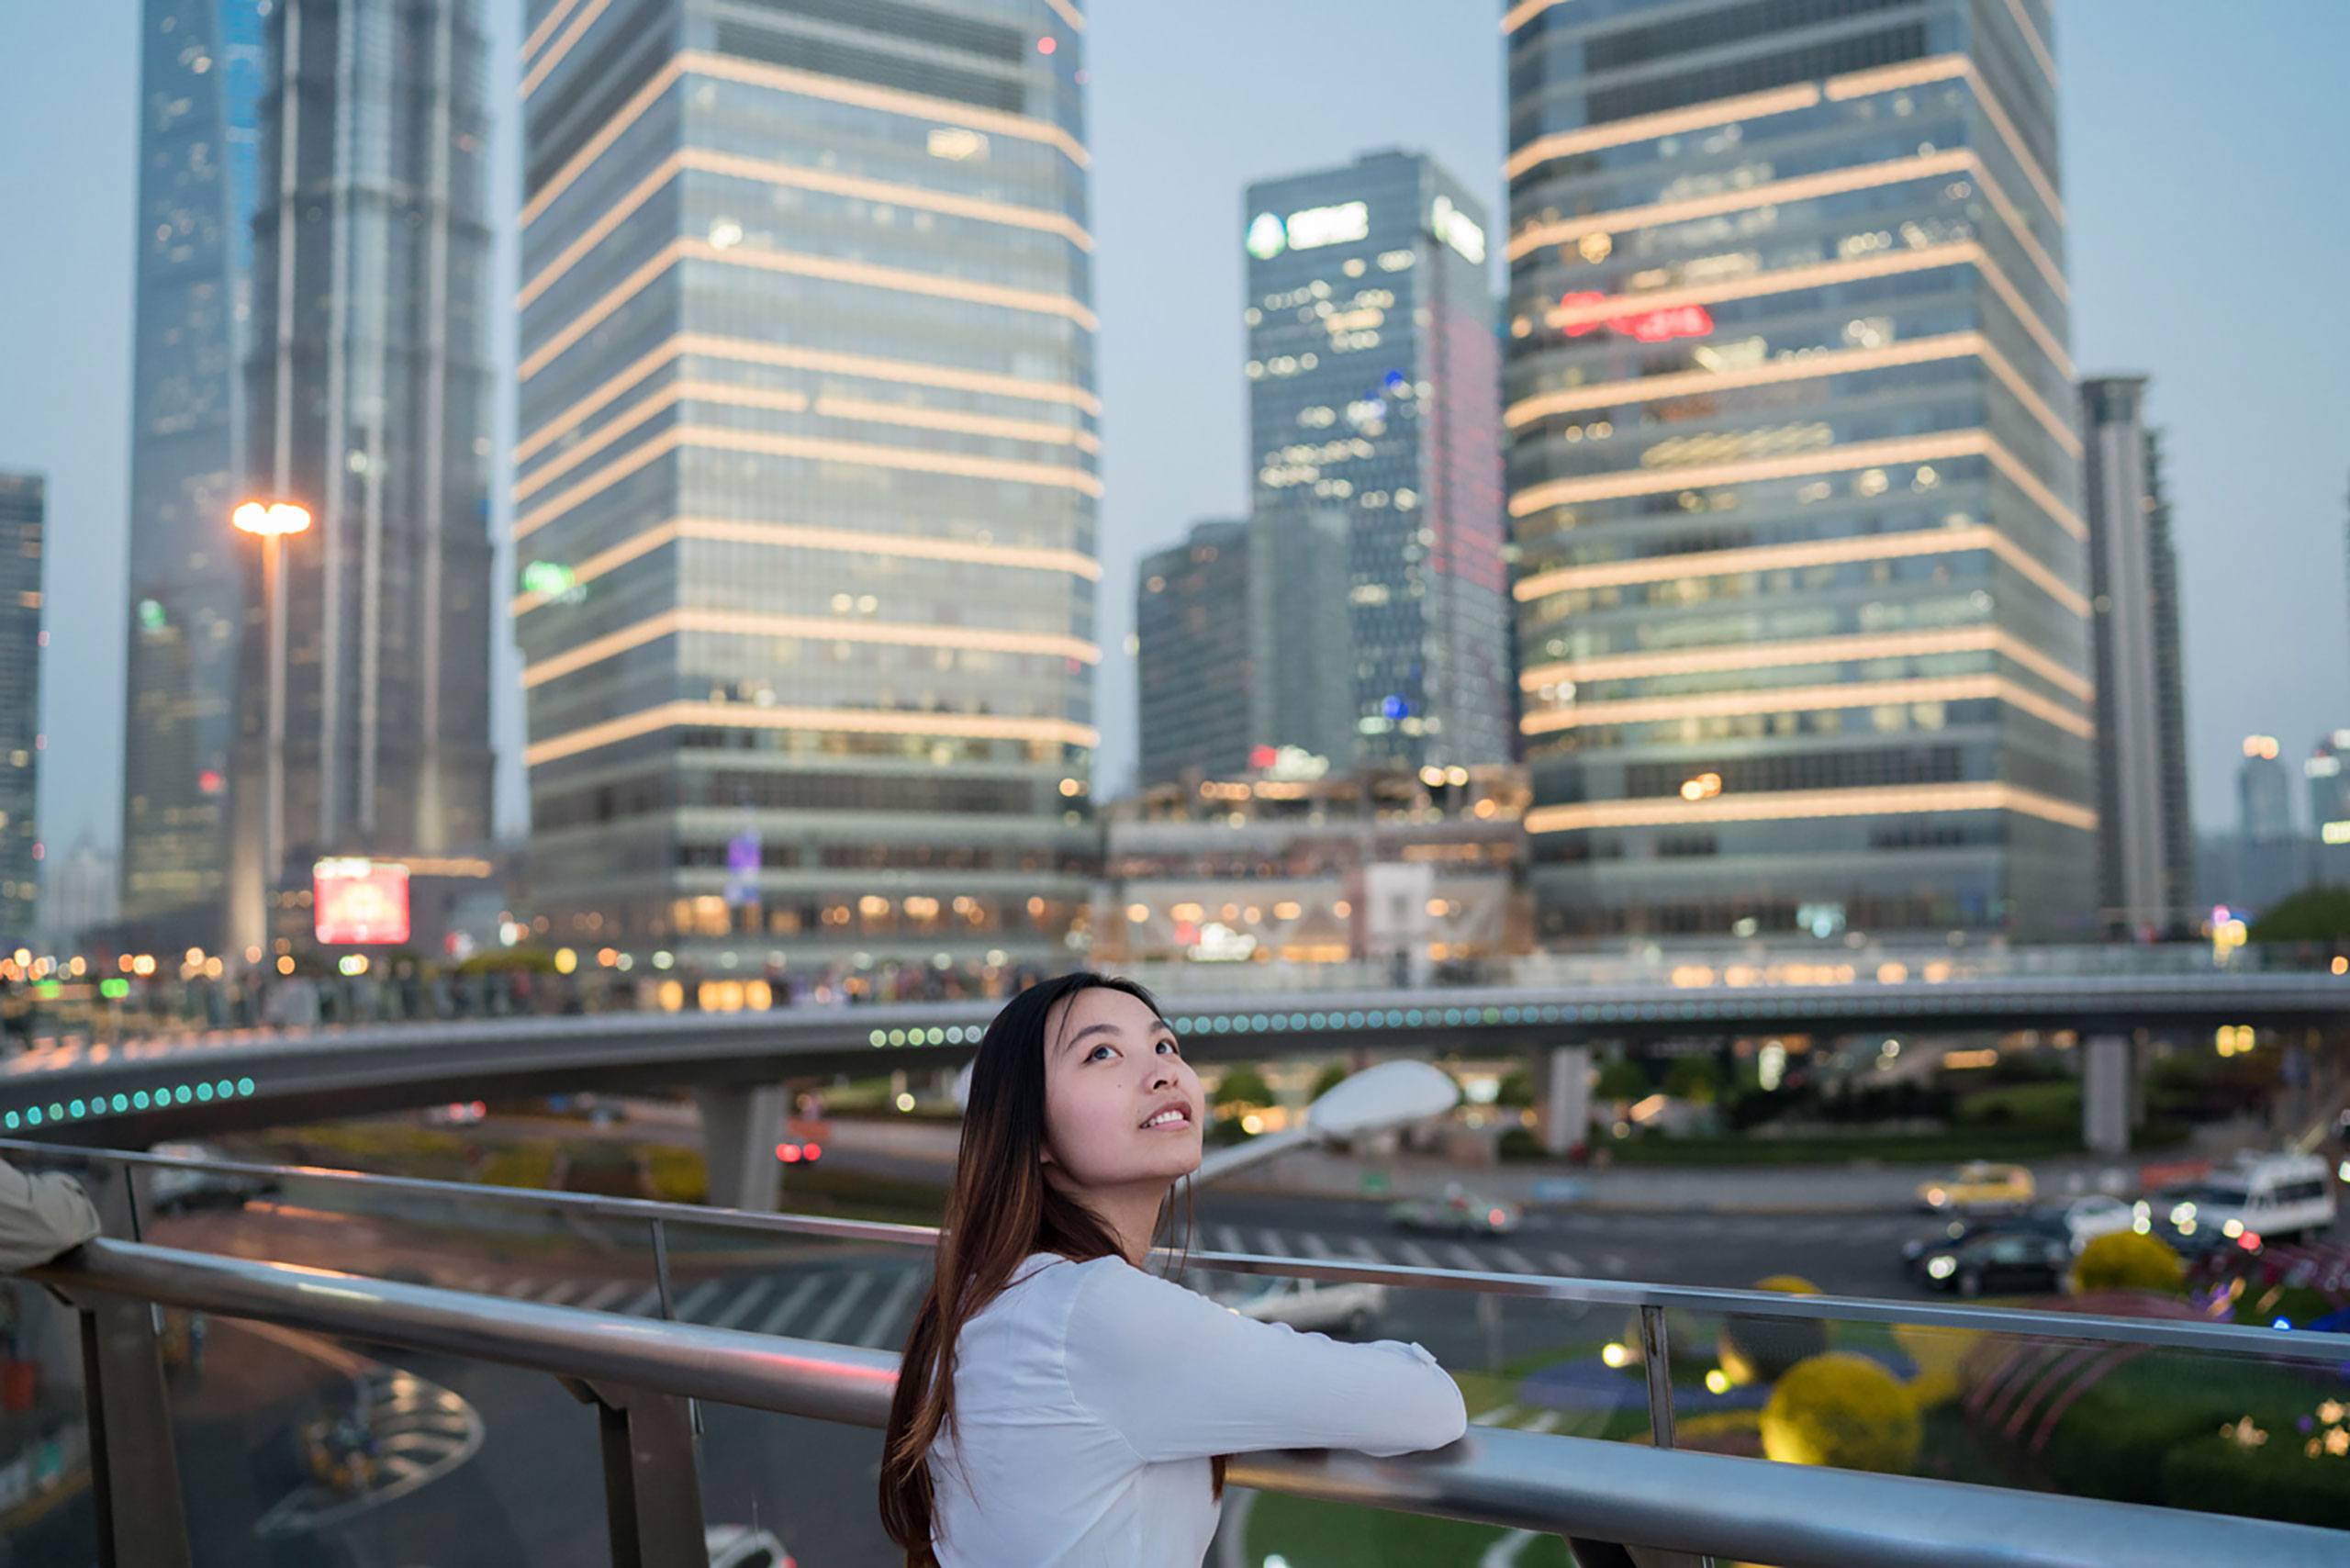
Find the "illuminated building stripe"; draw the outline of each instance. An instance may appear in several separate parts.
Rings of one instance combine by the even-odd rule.
[[[625,413],[600,428],[595,436],[565,452],[515,484],[514,498],[520,502],[658,413],[683,401],[785,412],[806,411],[811,402],[803,393],[724,383],[678,382],[628,408]],[[1091,453],[1099,452],[1099,442],[1089,433],[1039,421],[1008,419],[825,396],[817,399],[814,412],[822,417],[940,430],[1077,448]]]
[[[1060,150],[1080,168],[1091,164],[1086,149],[1060,127],[1043,121],[899,90],[870,86],[806,72],[733,60],[690,50],[680,53],[647,81],[595,136],[583,145],[521,209],[520,226],[525,228],[537,219],[599,155],[637,121],[668,87],[687,74],[706,75],[784,92],[1046,143]]]
[[[1091,748],[1098,743],[1098,734],[1091,727],[1066,720],[1017,718],[991,715],[847,709],[762,707],[745,703],[676,701],[541,741],[526,748],[525,765],[538,766],[665,729],[687,726],[1039,741]]]
[[[1565,0],[1522,0],[1506,12],[1502,18],[1501,30],[1505,33],[1513,33],[1529,20]]]
[[[1046,0],[1047,4],[1073,31],[1082,33],[1087,29],[1084,17],[1069,0]]]
[[[2086,739],[2093,734],[2089,719],[1993,674],[1840,683],[1582,702],[1528,711],[1521,720],[1521,733],[1530,736],[1571,729],[1700,719],[1976,700],[1998,700]]]
[[[1509,241],[1505,254],[1512,262],[1535,250],[1576,240],[1592,232],[1611,234],[1652,228],[1735,211],[1881,186],[1971,170],[1976,162],[1971,151],[1957,149],[1773,181],[1708,196],[1619,209],[1541,223],[1524,230]]]
[[[639,183],[534,275],[516,297],[517,309],[527,308],[584,256],[682,171],[695,171],[779,187],[805,189],[945,213],[957,217],[1059,234],[1091,253],[1095,244],[1089,231],[1064,214],[1011,204],[955,196],[913,185],[850,176],[779,162],[748,158],[700,149],[688,149],[672,155]]]
[[[558,0],[523,42],[520,54],[521,59],[526,60],[543,45],[547,38],[561,25],[565,16],[578,4],[580,0]]]
[[[2053,54],[2046,41],[2019,0],[2007,0],[2007,5],[2038,64],[2052,88],[2059,85],[2057,67]]]
[[[1505,163],[1505,176],[1511,178],[1550,160],[1731,122],[1812,107],[1821,100],[1820,88],[1808,83],[1712,101],[1690,107],[1628,118],[1573,131],[1547,134],[1508,156]]]
[[[1507,243],[1506,255],[1512,262],[1545,246],[1566,243],[1594,232],[1613,235],[1758,207],[1904,183],[1950,174],[1964,174],[1975,179],[2027,255],[2060,298],[2070,298],[2065,278],[1974,150],[1962,148],[1774,181],[1710,196],[1615,210],[1543,223],[1523,230]]]
[[[1909,86],[1953,79],[1965,79],[1990,122],[2058,222],[2066,221],[2064,205],[2053,185],[1996,98],[1992,89],[1965,56],[1950,54],[1853,73],[1829,80],[1825,90],[1830,101],[1843,101]]]
[[[665,409],[688,399],[788,412],[804,411],[810,404],[806,395],[797,392],[707,383],[677,382],[629,407],[623,414],[601,427],[594,436],[564,451],[561,454],[515,482],[513,496],[519,503]]]
[[[1877,277],[1963,265],[1976,266],[2065,378],[2074,376],[2073,365],[2061,342],[2042,321],[1978,242],[1969,241],[1776,269],[1713,283],[1620,294],[1573,305],[1551,307],[1543,313],[1543,323],[1556,330],[1603,324],[1622,318],[1688,304],[1712,305]]]
[[[2085,831],[2094,831],[2098,814],[2089,808],[2012,785],[1992,782],[1886,786],[1858,789],[1728,793],[1695,801],[1662,798],[1539,807],[1525,813],[1525,830],[1530,834],[1650,825],[1704,825],[1723,823],[1815,819],[1850,816],[1981,811],[2011,811]]]
[[[1863,469],[1887,465],[1943,461],[1970,456],[1985,456],[2064,530],[2077,539],[2087,539],[2087,525],[1985,431],[1975,430],[1849,443],[1784,455],[1670,468],[1626,470],[1545,482],[1527,487],[1509,498],[1510,514],[1518,518],[1553,506]]]
[[[1979,625],[1901,633],[1858,633],[1800,640],[1758,641],[1650,653],[1595,655],[1587,658],[1554,661],[1527,668],[1519,681],[1528,692],[1561,681],[1583,683],[1734,670],[1791,668],[1809,665],[1987,652],[2007,657],[2087,702],[2094,698],[2090,680],[2055,658],[1999,628]]]
[[[2083,451],[2078,436],[1981,333],[1967,331],[1914,340],[1876,348],[1818,351],[1791,354],[1760,364],[1722,371],[1700,370],[1582,386],[1539,394],[1511,405],[1504,413],[1505,424],[1513,431],[1553,415],[1633,405],[1971,356],[1983,359],[2056,442],[2075,457]]]
[[[1091,665],[1099,662],[1097,646],[1073,636],[1023,633],[981,629],[876,622],[812,616],[735,612],[688,608],[668,610],[525,667],[521,680],[526,688],[536,687],[666,636],[694,633],[942,648],[1066,658]]]
[[[1545,570],[1524,578],[1512,587],[1513,597],[1525,603],[1561,590],[1611,587],[1984,550],[1992,551],[2065,608],[2086,619],[2089,612],[2087,599],[2027,551],[1987,524],[1972,525],[1647,557],[1636,560]]]
[[[611,0],[591,0],[548,50],[538,59],[522,78],[519,95],[526,100],[608,8]]]
[[[715,519],[688,518],[668,520],[588,558],[572,570],[572,582],[583,586],[671,542],[687,539],[777,548],[929,560],[987,567],[1044,571],[1099,581],[1102,569],[1096,559],[1070,549],[997,544],[800,524],[751,522]],[[546,595],[525,592],[509,601],[512,612],[519,617],[549,601]]]
[[[1069,487],[1097,499],[1102,491],[1099,476],[1075,467],[713,426],[680,426],[670,429],[516,519],[512,536],[521,540],[561,514],[670,453],[688,447],[793,457],[908,472],[931,473],[1006,482]]]
[[[700,240],[678,239],[663,248],[594,305],[572,319],[524,360],[517,370],[520,380],[530,379],[680,261],[697,261],[1064,317],[1091,332],[1099,325],[1093,313],[1079,301],[1062,295],[971,282],[904,269],[799,252],[749,251],[739,247],[722,248]]]
[[[667,341],[532,433],[516,446],[513,460],[519,465],[680,355],[816,372],[891,383],[932,386],[1077,407],[1098,417],[1101,408],[1098,398],[1083,387],[912,362],[809,349],[703,334],[681,334]]]

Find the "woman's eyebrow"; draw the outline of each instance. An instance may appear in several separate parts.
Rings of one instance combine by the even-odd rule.
[[[1080,1029],[1063,1042],[1061,1048],[1064,1052],[1090,1036],[1097,1034],[1107,1034],[1116,1037],[1119,1032],[1115,1025],[1104,1022],[1090,1025]]]

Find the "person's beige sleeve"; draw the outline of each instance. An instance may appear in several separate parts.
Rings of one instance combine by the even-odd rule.
[[[79,1185],[62,1174],[28,1175],[0,1160],[0,1272],[10,1272],[41,1264],[96,1236],[101,1228],[97,1214]]]

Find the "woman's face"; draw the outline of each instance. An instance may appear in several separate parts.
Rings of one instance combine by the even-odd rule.
[[[1064,1181],[1079,1189],[1105,1189],[1146,1183],[1168,1184],[1196,1170],[1201,1160],[1204,1095],[1195,1073],[1182,1058],[1172,1033],[1149,1005],[1124,991],[1095,986],[1056,1003],[1046,1020],[1046,1163],[1058,1169]]]

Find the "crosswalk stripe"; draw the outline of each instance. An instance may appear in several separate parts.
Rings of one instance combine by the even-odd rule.
[[[577,1281],[567,1279],[554,1281],[538,1299],[544,1305],[560,1305],[567,1304],[579,1288]]]
[[[1280,1232],[1268,1228],[1259,1232],[1265,1253],[1271,1256],[1292,1256],[1292,1250]]]
[[[1495,1249],[1495,1255],[1509,1271],[1525,1274],[1536,1274],[1541,1271],[1526,1255],[1512,1248],[1502,1247]]]
[[[871,1288],[872,1277],[865,1273],[858,1273],[850,1277],[845,1287],[824,1315],[811,1327],[804,1338],[830,1343],[849,1313]]]
[[[655,1285],[648,1287],[619,1310],[627,1316],[648,1316],[657,1315],[660,1298],[659,1287]]]
[[[676,1315],[678,1320],[691,1322],[699,1320],[698,1315],[724,1287],[726,1282],[722,1279],[713,1279],[698,1285],[677,1303]]]
[[[867,1333],[855,1341],[867,1347],[881,1346],[890,1338],[889,1329],[894,1320],[905,1308],[923,1282],[923,1275],[920,1268],[905,1268],[899,1281],[876,1312]]]
[[[1540,1413],[1526,1423],[1523,1429],[1537,1433],[1549,1433],[1554,1431],[1561,1422],[1561,1414],[1554,1410],[1547,1410]]]
[[[1350,1251],[1366,1262],[1383,1265],[1389,1260],[1366,1239],[1359,1238],[1348,1238],[1345,1243]]]
[[[1580,1277],[1583,1271],[1583,1266],[1578,1258],[1565,1252],[1553,1250],[1546,1254],[1552,1265],[1560,1274],[1569,1277]]]
[[[1518,1406],[1514,1404],[1506,1404],[1474,1417],[1472,1424],[1483,1427],[1506,1426],[1518,1412]]]
[[[494,1283],[492,1277],[486,1273],[472,1273],[453,1278],[448,1283],[448,1288],[473,1294],[485,1294],[490,1292]]]
[[[1484,1260],[1465,1246],[1457,1244],[1448,1244],[1447,1252],[1458,1268],[1471,1271],[1485,1271]]]
[[[1337,1255],[1314,1232],[1305,1232],[1301,1237],[1302,1245],[1307,1256],[1319,1260],[1327,1260],[1336,1259]]]
[[[1433,1257],[1415,1243],[1400,1239],[1393,1242],[1393,1246],[1413,1266],[1433,1269],[1440,1267]]]
[[[1238,1253],[1248,1250],[1245,1242],[1238,1228],[1228,1225],[1220,1225],[1212,1227],[1215,1249],[1226,1252]]]
[[[1603,1267],[1607,1273],[1621,1275],[1628,1271],[1628,1261],[1623,1256],[1610,1253],[1604,1256],[1602,1260]]]
[[[577,1304],[582,1308],[588,1310],[604,1310],[629,1290],[628,1281],[610,1281],[599,1287]]]
[[[765,1276],[754,1279],[744,1291],[732,1301],[724,1310],[712,1317],[711,1326],[721,1327],[736,1327],[768,1294],[772,1287],[772,1282]]]
[[[525,1278],[517,1278],[496,1282],[494,1286],[496,1293],[511,1299],[532,1300],[539,1286],[536,1279]]]
[[[779,1334],[802,1305],[824,1284],[825,1275],[813,1275],[804,1280],[770,1310],[758,1326],[756,1332],[770,1335]]]

